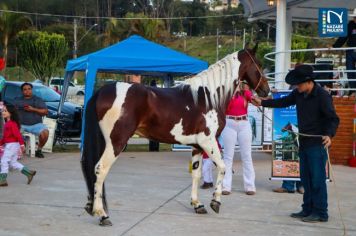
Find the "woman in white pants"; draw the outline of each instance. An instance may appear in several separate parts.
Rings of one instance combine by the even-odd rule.
[[[253,165],[251,152],[252,132],[250,123],[248,119],[247,110],[248,104],[251,100],[252,94],[247,85],[243,83],[230,102],[226,114],[226,125],[222,133],[223,145],[224,145],[223,156],[226,169],[223,181],[223,195],[228,195],[231,193],[232,177],[232,168],[236,141],[238,140],[240,151],[243,170],[243,174],[244,190],[247,195],[254,195],[256,191],[255,182],[255,174]]]

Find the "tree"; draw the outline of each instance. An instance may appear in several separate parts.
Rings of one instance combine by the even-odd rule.
[[[5,59],[5,61],[7,61],[8,53],[8,46],[10,42],[11,41],[17,36],[18,32],[19,32],[28,28],[32,25],[32,23],[31,19],[25,16],[13,13],[3,12],[1,13],[0,14],[0,35],[1,45],[3,48],[2,54]],[[2,4],[0,8],[5,10],[7,9],[6,5]],[[6,63],[5,66],[6,68]]]
[[[17,45],[18,49],[20,58],[20,63],[24,68],[32,73],[36,78],[41,80],[46,84],[48,84],[48,80],[56,73],[58,69],[63,63],[63,57],[67,54],[68,48],[67,44],[63,35],[55,34],[50,34],[46,32],[31,31],[25,32],[23,31],[18,34]]]
[[[78,56],[79,56],[93,52],[101,48],[101,46],[97,41],[97,36],[93,30],[88,31],[88,29],[83,26],[78,25],[77,32],[77,40],[81,39],[81,40],[78,44],[78,50],[77,52]],[[45,31],[49,33],[54,33],[59,34],[64,36],[70,48],[73,48],[74,41],[73,28],[73,24],[53,24],[43,28],[43,31]],[[69,59],[73,57],[73,51],[69,51],[68,56],[67,54],[67,59]]]
[[[107,21],[104,34],[101,38],[104,46],[108,46],[128,37],[133,34],[137,34],[143,37],[154,41],[158,41],[167,34],[163,20],[154,19],[150,19],[142,13],[138,14],[128,13],[126,16],[127,20],[123,20],[111,19]],[[144,18],[142,19],[128,19],[130,18]]]

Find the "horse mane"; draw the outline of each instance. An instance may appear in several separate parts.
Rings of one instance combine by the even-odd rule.
[[[239,67],[241,63],[238,59],[237,52],[230,54],[225,57],[197,75],[189,79],[185,80],[185,85],[182,87],[189,85],[193,98],[195,104],[199,103],[198,102],[198,91],[200,87],[203,88],[206,103],[206,107],[208,108],[210,99],[213,108],[219,108],[225,104],[227,100],[229,100],[232,95],[234,87],[234,80],[238,78]],[[208,89],[209,93],[206,93]]]

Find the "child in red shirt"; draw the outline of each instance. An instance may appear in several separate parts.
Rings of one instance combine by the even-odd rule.
[[[14,106],[8,104],[4,106],[2,113],[3,117],[6,122],[4,126],[4,130],[3,137],[0,141],[0,144],[3,150],[3,155],[1,159],[0,185],[2,187],[8,186],[7,180],[7,176],[9,167],[15,169],[21,170],[21,173],[27,176],[28,180],[27,184],[30,184],[34,175],[36,174],[36,171],[30,170],[25,166],[18,162],[19,154],[22,154],[24,150],[24,142],[22,136],[20,132],[20,126],[18,114]]]

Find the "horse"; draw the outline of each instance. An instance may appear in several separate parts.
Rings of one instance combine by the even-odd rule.
[[[298,134],[299,130],[298,127],[290,122],[289,122],[282,128],[282,132],[288,132],[288,136],[284,138],[289,140],[291,141],[287,141],[284,145],[287,150],[290,149],[292,150],[289,152],[284,152],[283,155],[283,159],[288,160],[295,160],[295,159],[298,154],[298,150],[299,144]],[[297,150],[297,151],[293,151],[293,150]]]
[[[282,132],[288,132],[291,136],[292,134],[292,138],[294,141],[294,145],[297,147],[299,147],[299,143],[298,134],[299,130],[298,127],[290,122],[289,122],[282,128]]]
[[[209,206],[218,214],[221,203],[222,182],[225,172],[225,168],[216,139],[221,133],[225,125],[225,112],[229,102],[238,86],[240,81],[245,80],[254,91],[261,97],[266,97],[270,91],[267,81],[255,56],[257,45],[252,49],[246,48],[227,56],[196,76],[186,80],[184,84],[175,87],[167,88],[146,87],[140,84],[132,84],[119,82],[103,86],[90,98],[86,106],[85,115],[84,137],[81,161],[82,169],[88,190],[88,201],[84,209],[92,216],[99,216],[99,225],[104,226],[113,225],[109,219],[105,190],[104,181],[110,169],[131,136],[137,134],[148,139],[171,144],[182,144],[192,146],[192,181],[191,204],[197,214],[206,214],[207,212],[204,206],[198,199],[198,186],[201,175],[202,159],[202,154],[204,150],[217,166],[218,172],[215,191]]]

